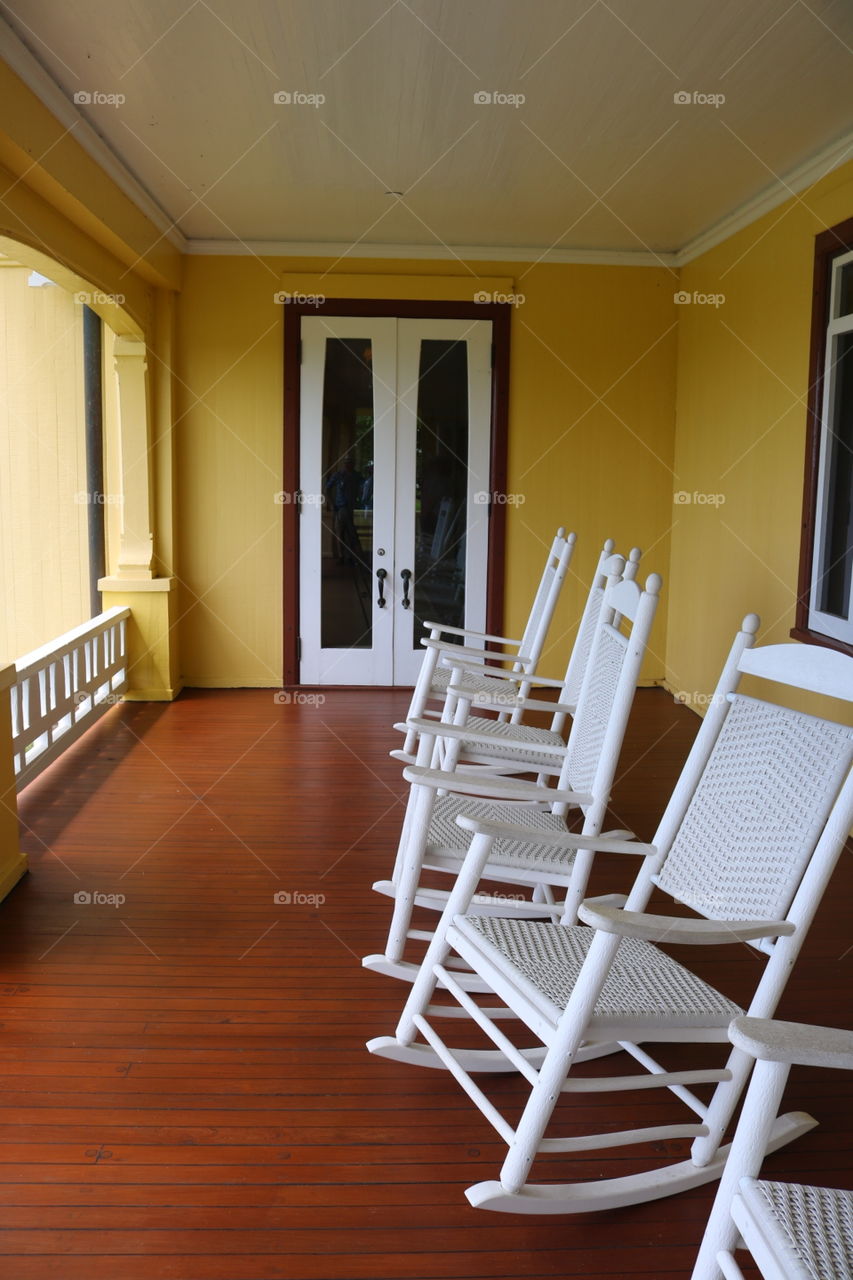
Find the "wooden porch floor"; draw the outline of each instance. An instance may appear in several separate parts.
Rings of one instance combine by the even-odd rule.
[[[388,758],[405,693],[328,692],[324,705],[276,703],[272,691],[188,692],[172,706],[121,705],[22,796],[21,813],[32,872],[3,905],[0,950],[0,1251],[12,1280],[355,1280],[359,1278],[688,1277],[712,1194],[708,1189],[620,1212],[562,1220],[532,1220],[473,1211],[463,1197],[467,1184],[496,1175],[504,1148],[451,1079],[369,1057],[363,1041],[393,1028],[403,995],[398,984],[360,969],[359,957],[381,946],[389,905],[369,888],[390,866],[402,817],[400,767]],[[699,722],[660,691],[642,691],[638,698],[614,800],[616,820],[647,839]],[[780,1010],[781,1016],[850,1025],[850,914],[853,865],[845,854]],[[772,1161],[777,1173],[850,1186],[853,1082],[837,1073],[794,1072],[789,1104],[812,1111],[821,1126]],[[743,949],[723,948],[707,971],[737,998],[754,961]],[[606,890],[623,871],[601,866],[592,888]],[[79,900],[86,895],[124,895],[124,902]]]

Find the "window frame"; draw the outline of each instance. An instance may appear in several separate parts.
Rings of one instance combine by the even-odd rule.
[[[790,634],[795,639],[841,651],[853,656],[853,638],[846,640],[819,631],[819,612],[812,604],[817,519],[822,514],[819,487],[824,475],[823,461],[826,436],[824,427],[829,389],[825,375],[827,348],[838,331],[831,309],[833,277],[838,261],[853,253],[853,217],[817,236],[815,242],[807,423],[800,559],[795,625]]]

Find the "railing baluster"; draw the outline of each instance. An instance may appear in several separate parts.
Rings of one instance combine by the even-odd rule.
[[[130,614],[130,608],[113,608],[16,661],[17,679],[10,689],[12,741],[18,790],[27,784],[97,720],[127,688],[126,646],[126,621]]]

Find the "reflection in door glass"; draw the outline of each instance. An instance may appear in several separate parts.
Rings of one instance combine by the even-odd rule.
[[[323,515],[321,574],[321,644],[323,648],[370,648],[372,643],[372,586],[371,577],[373,526],[373,417],[374,413],[371,340],[326,338],[322,417]]]
[[[464,341],[424,340],[421,345],[417,407],[414,595],[414,647],[418,649],[425,619],[459,627],[464,626],[465,594],[466,506],[468,471],[468,390],[467,345]]]
[[[838,316],[845,316],[853,313],[853,261],[841,268],[838,286]]]

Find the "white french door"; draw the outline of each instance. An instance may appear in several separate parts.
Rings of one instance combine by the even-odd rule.
[[[424,653],[420,642],[424,620],[483,630],[485,623],[488,531],[492,325],[490,321],[311,316],[301,321],[300,486],[300,682],[337,685],[413,685]]]

